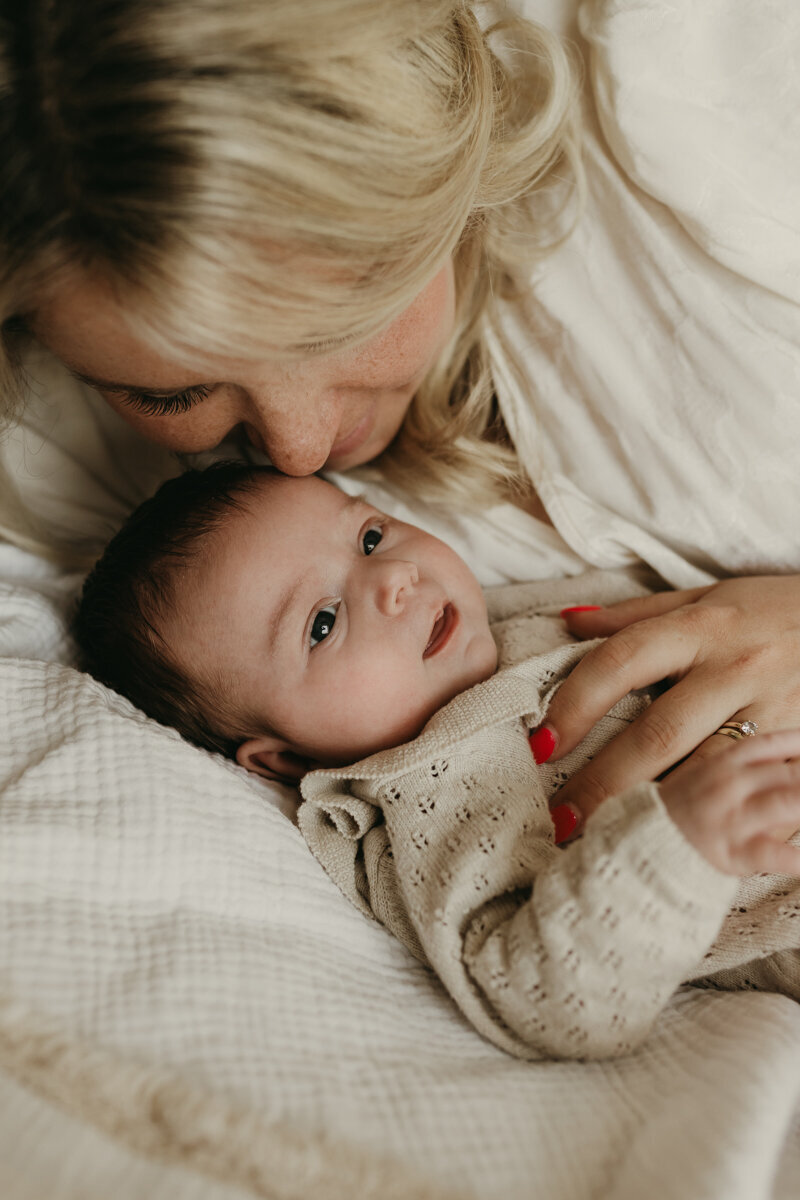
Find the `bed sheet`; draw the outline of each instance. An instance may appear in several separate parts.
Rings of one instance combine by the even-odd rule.
[[[4,930],[0,1009],[0,1177],[4,1197],[47,1194],[49,1198],[238,1195],[329,1197],[588,1197],[791,1197],[800,1176],[800,1007],[781,997],[688,992],[676,998],[641,1052],[608,1064],[528,1064],[509,1058],[481,1040],[464,1022],[434,978],[384,931],[351,908],[309,853],[291,819],[292,799],[227,762],[192,748],[86,677],[60,663],[8,656],[0,662],[0,701],[5,739],[0,755],[0,921]],[[29,631],[45,603],[42,591],[19,590],[2,608]],[[34,1147],[44,1139],[49,1151],[43,1160]]]
[[[782,997],[688,991],[674,998],[645,1047],[628,1059],[599,1064],[519,1063],[486,1044],[466,1025],[434,978],[381,929],[352,909],[308,852],[293,822],[293,794],[186,744],[74,669],[66,619],[82,575],[7,545],[0,555],[0,926],[0,1193],[9,1200],[241,1199],[250,1195],[309,1200],[455,1198],[658,1200],[791,1200],[800,1182],[800,1007]],[[2,455],[34,513],[66,534],[87,533],[90,553],[155,484],[181,467],[171,456],[145,444],[46,357],[32,358],[27,426],[5,442]],[[714,204],[691,208],[690,166],[659,158],[646,103],[656,104],[670,49],[698,5],[652,2],[583,4],[582,26],[609,144],[640,186],[679,212],[705,252],[786,289],[789,254],[759,259],[752,228],[719,239]],[[381,493],[379,500],[450,538],[488,584],[532,576],[532,526],[504,510],[479,521],[444,521]],[[574,32],[576,5],[543,0],[529,9]],[[789,3],[765,5],[768,21],[788,20]],[[714,29],[701,21],[707,54]]]

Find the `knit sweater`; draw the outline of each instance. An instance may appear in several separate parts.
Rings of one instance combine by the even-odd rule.
[[[436,973],[474,1028],[501,1048],[520,1057],[600,1058],[625,1054],[641,1042],[674,991],[688,980],[718,987],[760,987],[800,997],[800,880],[761,875],[741,882],[714,869],[686,840],[665,811],[656,784],[644,783],[606,801],[588,820],[582,837],[565,848],[555,847],[548,803],[551,794],[645,707],[649,698],[633,692],[616,704],[572,753],[555,764],[536,766],[527,741],[528,730],[541,722],[554,691],[591,644],[575,644],[552,609],[553,588],[539,584],[503,587],[488,596],[500,663],[495,676],[461,694],[435,715],[415,741],[374,755],[349,768],[314,771],[303,780],[299,824],[310,848],[343,892],[364,912],[378,919]]]

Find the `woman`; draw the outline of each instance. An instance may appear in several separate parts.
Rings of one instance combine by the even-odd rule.
[[[610,234],[603,217],[616,202],[619,176],[586,117],[587,203],[572,237],[579,168],[576,69],[559,41],[542,29],[510,16],[494,31],[483,29],[470,3],[447,0],[279,0],[260,4],[189,0],[63,0],[5,18],[4,86],[3,315],[13,352],[15,329],[31,333],[148,439],[175,450],[199,453],[239,433],[288,475],[354,468],[378,458],[382,475],[432,502],[481,509],[508,498],[540,521],[552,522],[564,559],[612,566],[644,559],[674,585],[705,585],[727,573],[783,570],[786,578],[736,580],[570,618],[573,630],[589,635],[622,631],[588,656],[559,694],[536,744],[539,756],[561,756],[626,691],[668,676],[680,681],[563,792],[586,813],[612,791],[658,774],[708,739],[700,754],[725,747],[713,734],[725,721],[754,719],[766,730],[799,723],[800,715],[800,581],[792,518],[784,538],[734,560],[741,530],[722,523],[732,478],[739,494],[753,443],[746,415],[752,390],[731,395],[719,486],[700,486],[715,456],[696,457],[705,431],[687,427],[679,363],[693,379],[691,351],[675,337],[693,299],[678,270],[669,278],[660,340],[666,385],[655,401],[666,428],[656,455],[643,453],[636,437],[654,432],[623,372],[635,353],[611,307],[589,307],[584,333],[558,326],[559,282],[605,246],[612,298],[643,265],[636,241],[665,236],[689,254],[657,205],[641,197]],[[550,405],[537,366],[538,345],[563,336],[562,381],[575,374],[568,415]],[[616,338],[616,378],[587,395],[577,365],[591,363],[594,339]],[[793,480],[764,504],[757,485],[747,490],[748,506],[768,518],[791,506]],[[796,353],[799,337],[796,310],[783,311],[787,346]],[[7,395],[12,389],[12,353],[6,361]]]

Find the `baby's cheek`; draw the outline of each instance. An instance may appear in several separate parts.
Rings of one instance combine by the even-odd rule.
[[[430,688],[425,689],[425,681],[407,678],[395,689],[384,687],[372,706],[368,716],[372,729],[380,738],[380,748],[399,745],[416,737],[430,718],[441,706],[438,696],[431,695]]]

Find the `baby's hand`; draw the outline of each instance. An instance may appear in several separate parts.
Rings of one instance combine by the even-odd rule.
[[[789,845],[784,839],[800,826],[800,729],[746,738],[714,756],[679,768],[659,784],[660,795],[673,821],[692,845],[717,869],[739,877],[762,872],[800,875],[800,848]]]

